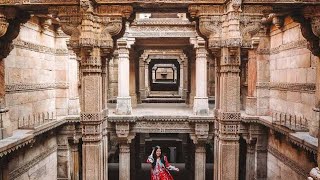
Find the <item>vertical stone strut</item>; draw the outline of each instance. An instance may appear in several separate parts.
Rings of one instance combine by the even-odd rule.
[[[101,68],[106,68],[106,61],[102,61],[102,57],[107,57],[113,48],[113,41],[112,37],[120,33],[122,29],[122,19],[129,17],[132,11],[132,7],[126,6],[122,6],[118,8],[111,6],[98,6],[93,2],[89,0],[82,0],[79,6],[58,6],[49,8],[49,12],[59,17],[61,26],[63,31],[70,36],[69,45],[75,52],[80,59],[81,83],[81,111],[80,118],[82,126],[82,142],[83,140],[82,150],[83,180],[99,180],[108,179],[107,174],[107,141],[107,125],[106,118],[107,110],[106,103],[107,101],[106,92],[107,86],[103,87],[103,73],[107,72]]]

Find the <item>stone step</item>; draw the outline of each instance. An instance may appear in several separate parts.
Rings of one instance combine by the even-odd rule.
[[[185,103],[185,100],[180,98],[146,98],[148,99],[144,99],[143,98],[142,103]]]
[[[181,98],[181,96],[177,95],[151,95],[146,98]]]

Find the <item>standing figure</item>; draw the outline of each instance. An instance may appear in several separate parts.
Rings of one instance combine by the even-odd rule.
[[[148,163],[151,163],[152,166],[151,171],[151,180],[174,180],[172,176],[169,171],[170,170],[171,170],[179,171],[179,169],[175,167],[170,165],[168,161],[166,156],[162,155],[161,149],[160,146],[155,146],[157,147],[153,147],[153,151],[152,152],[149,156],[147,160]]]

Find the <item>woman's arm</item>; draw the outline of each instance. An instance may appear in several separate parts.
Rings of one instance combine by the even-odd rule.
[[[154,158],[150,155],[149,154],[147,161],[147,163],[153,163],[154,162]]]
[[[179,170],[179,169],[174,166],[170,165],[170,163],[168,161],[166,156],[164,156],[165,165],[168,170],[180,171]]]
[[[153,163],[154,161],[153,154],[155,149],[153,147],[152,153],[148,156],[147,163]]]

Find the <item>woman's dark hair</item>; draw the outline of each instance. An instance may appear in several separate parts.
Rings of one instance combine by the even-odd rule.
[[[157,156],[156,153],[157,149],[161,149],[161,147],[160,146],[156,146],[154,150],[153,156],[154,162],[152,164],[152,168],[154,168],[156,164],[157,160]],[[160,159],[163,164],[165,164],[164,160],[164,156],[163,155],[161,150],[161,152]]]

